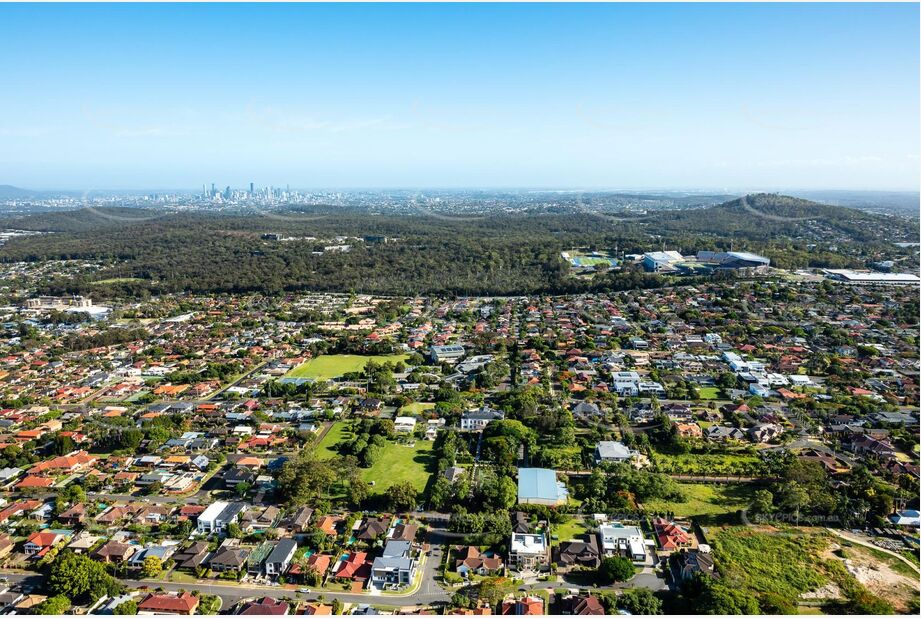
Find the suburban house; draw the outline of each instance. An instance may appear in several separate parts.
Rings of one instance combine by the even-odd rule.
[[[576,539],[561,541],[557,549],[556,562],[561,570],[565,570],[574,567],[598,568],[602,555],[597,536],[593,534],[587,534],[584,539]]]
[[[106,563],[120,564],[128,561],[131,557],[139,548],[137,545],[133,545],[111,540],[100,547],[95,554],[95,558],[100,561]]]
[[[297,544],[293,539],[287,538],[282,538],[276,544],[272,551],[265,560],[264,567],[266,575],[271,576],[276,576],[283,575],[289,567],[297,549]]]
[[[229,502],[217,501],[208,506],[198,517],[197,526],[198,533],[209,534],[215,533],[220,534],[225,532],[228,524],[237,521],[240,515],[246,508],[246,504],[241,502]]]
[[[235,571],[243,570],[247,564],[249,552],[242,548],[231,546],[225,546],[217,549],[209,561],[209,566],[211,570],[216,572]]]
[[[533,596],[529,596],[519,599],[512,599],[503,601],[500,605],[500,615],[543,615],[544,603],[542,597]]]
[[[283,616],[288,615],[290,608],[289,604],[282,600],[277,600],[267,596],[244,603],[236,613],[238,615],[265,616]]]
[[[502,559],[496,556],[490,557],[483,553],[477,548],[473,546],[469,546],[462,548],[457,548],[457,557],[455,561],[455,568],[458,574],[466,577],[471,573],[479,575],[489,575],[499,573],[504,567]]]
[[[30,557],[39,558],[43,557],[51,548],[69,538],[69,535],[59,533],[50,531],[38,531],[31,534],[26,541],[23,547],[25,554]]]
[[[569,595],[561,599],[559,603],[561,615],[573,615],[577,616],[592,615],[606,615],[604,608],[600,601],[597,597],[589,595],[585,596]]]
[[[504,412],[492,409],[485,406],[477,409],[465,411],[461,416],[460,425],[460,429],[466,431],[478,431],[483,429],[491,422],[497,420],[503,420],[505,416]]]
[[[538,570],[550,564],[550,549],[544,534],[521,534],[513,533],[509,545],[509,565],[514,569],[519,571],[530,570]]]
[[[137,609],[139,614],[161,614],[184,615],[193,615],[199,603],[199,598],[188,592],[180,593],[151,593],[138,603]]]
[[[637,454],[619,441],[601,441],[597,443],[595,450],[595,460],[596,464],[607,463],[628,463]]]
[[[371,585],[381,587],[388,585],[405,586],[412,582],[416,572],[416,561],[411,555],[411,543],[407,541],[388,541],[384,547],[382,556],[374,559],[371,569]]]
[[[381,517],[370,518],[361,523],[358,530],[354,536],[358,540],[364,541],[370,543],[385,536],[390,526],[390,518]]]
[[[683,548],[689,548],[694,546],[693,537],[689,532],[682,527],[672,522],[657,517],[653,522],[653,527],[656,535],[660,550],[668,552],[676,551]]]
[[[339,561],[334,568],[333,577],[339,579],[348,579],[354,581],[366,581],[370,578],[371,572],[371,566],[367,559],[367,552],[351,552],[346,558]]]
[[[394,430],[398,433],[413,433],[415,429],[417,422],[416,418],[409,416],[399,416],[394,419]]]
[[[611,556],[620,555],[630,558],[636,562],[645,561],[647,555],[641,530],[635,526],[625,526],[617,521],[599,528],[602,550],[605,556]]]

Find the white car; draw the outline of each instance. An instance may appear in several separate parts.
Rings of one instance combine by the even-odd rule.
[[[311,589],[307,588],[301,588],[297,591],[304,594],[309,594],[311,593]]]

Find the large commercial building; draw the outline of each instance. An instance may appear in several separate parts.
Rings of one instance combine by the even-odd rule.
[[[734,251],[724,252],[700,251],[697,255],[697,262],[713,264],[718,268],[736,269],[743,268],[750,268],[765,267],[770,265],[770,260],[763,256],[747,252]]]
[[[651,272],[665,272],[675,270],[675,264],[682,262],[685,258],[678,251],[658,251],[643,254],[642,262],[644,269]]]
[[[864,271],[857,271],[845,269],[825,269],[824,272],[828,278],[848,283],[859,284],[892,285],[918,285],[921,281],[918,276],[908,273],[887,273]]]
[[[465,350],[462,345],[454,344],[453,345],[435,346],[431,346],[430,351],[430,356],[432,361],[437,363],[444,362],[455,362],[461,359],[465,354]]]

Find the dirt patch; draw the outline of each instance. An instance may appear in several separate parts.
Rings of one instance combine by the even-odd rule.
[[[841,599],[843,596],[838,585],[830,581],[829,583],[815,590],[801,594],[801,600],[834,600]]]
[[[857,548],[848,548],[847,552],[849,556],[843,560],[845,567],[859,582],[876,595],[889,601],[897,611],[904,612],[912,601],[917,599],[919,587],[918,580],[910,578],[893,570],[888,564],[881,562],[874,557],[862,552]]]

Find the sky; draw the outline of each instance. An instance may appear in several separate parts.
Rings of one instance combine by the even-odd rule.
[[[918,4],[370,5],[98,5],[0,5],[0,183],[36,189],[156,189],[288,184],[301,188],[358,188],[503,187],[620,189],[625,188],[761,190],[791,188],[919,190],[919,8]]]

